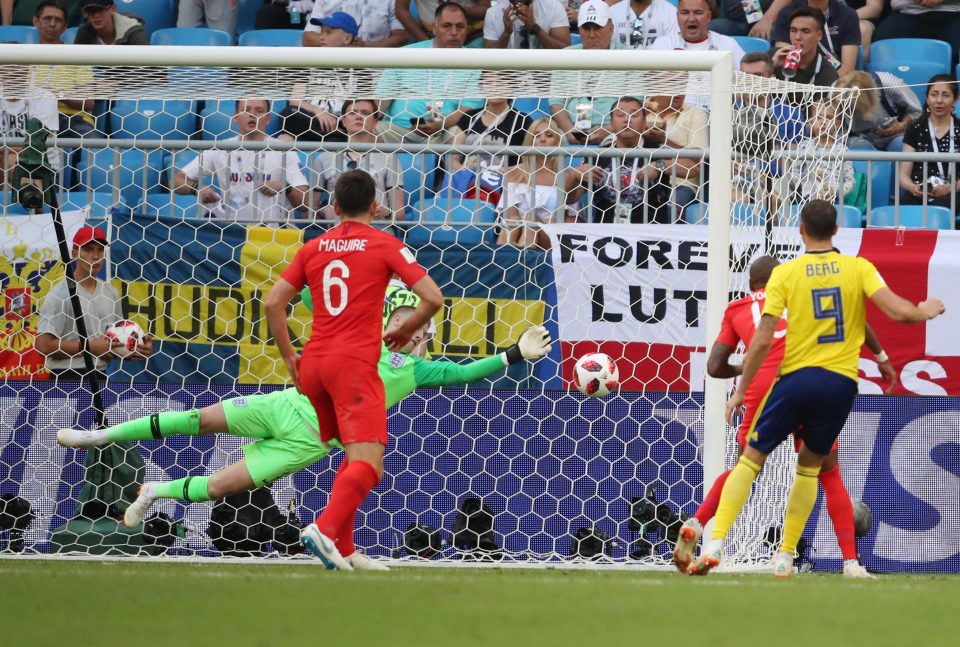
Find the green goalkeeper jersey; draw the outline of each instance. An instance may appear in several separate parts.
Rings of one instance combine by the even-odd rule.
[[[436,387],[466,384],[489,376],[506,368],[507,364],[501,354],[463,364],[453,362],[428,360],[412,355],[390,351],[383,347],[378,366],[378,372],[384,384],[387,408],[395,405],[419,387]],[[308,398],[292,387],[282,392],[312,429],[319,432],[319,427],[316,413]]]

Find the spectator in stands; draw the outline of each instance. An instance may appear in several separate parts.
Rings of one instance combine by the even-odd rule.
[[[314,6],[304,33],[303,46],[316,46],[320,44],[321,26],[317,21],[338,12],[342,12],[354,17],[358,25],[358,32],[351,44],[356,47],[399,47],[409,43],[410,36],[396,16],[395,11],[396,0],[381,0],[377,2],[366,0],[319,0]],[[401,3],[410,1],[400,0]]]
[[[960,147],[960,120],[955,115],[958,96],[956,77],[948,74],[933,75],[928,82],[928,88],[923,115],[908,127],[904,135],[902,152],[943,153],[955,153]],[[951,207],[951,196],[955,200],[960,183],[957,176],[955,163],[944,162],[917,163],[910,161],[900,162],[899,174],[900,184],[904,192],[900,201],[904,204],[927,204]]]
[[[40,5],[45,0],[0,0],[0,25],[31,25]],[[59,2],[67,14],[67,26],[79,24],[82,20],[82,14],[81,10],[84,0],[63,0]]]
[[[571,83],[577,83],[578,77],[560,73],[554,75],[551,95],[558,95],[550,99],[550,111],[554,120],[567,141],[572,144],[599,143],[609,133],[603,127],[607,121],[616,98],[583,96],[577,97],[560,96],[567,93],[565,88]],[[602,50],[612,49],[623,50],[630,48],[613,40],[613,24],[609,5],[601,0],[589,0],[579,7],[578,22],[582,43],[571,46],[567,49]],[[612,73],[589,73],[593,76]],[[613,85],[607,81],[603,81],[607,85]]]
[[[611,6],[611,16],[613,24],[613,40],[632,49],[648,49],[659,36],[675,31],[677,26],[677,8],[667,0],[622,0]]]
[[[772,56],[776,69],[776,77],[784,80],[783,67],[788,53],[795,49],[801,49],[801,54],[799,68],[790,80],[796,83],[830,86],[839,78],[837,70],[824,56],[818,45],[822,39],[825,21],[823,13],[816,9],[802,7],[791,14],[789,24],[790,43],[779,43],[772,51]]]
[[[441,140],[448,137],[449,130],[455,126],[465,112],[483,105],[482,99],[448,99],[438,98],[433,101],[414,99],[381,100],[381,109],[388,117],[379,124],[382,140],[390,142],[405,141],[419,143],[428,140]],[[425,84],[432,83],[451,88],[451,93],[465,97],[470,97],[471,88],[476,88],[479,81],[479,72],[472,70],[459,70],[447,72],[429,72],[422,70],[389,70],[382,75],[378,90],[378,95],[398,97],[420,96]],[[438,6],[433,24],[435,35],[433,39],[408,45],[412,48],[458,49],[464,46],[468,27],[466,10],[455,2],[447,2]]]
[[[448,3],[443,0],[415,0],[419,21],[411,15],[410,4],[407,0],[402,0],[395,5],[395,15],[406,30],[418,42],[427,41],[436,35],[434,28],[434,23],[444,5]],[[456,3],[462,8],[468,22],[467,30],[464,35],[464,42],[470,41],[482,32],[486,12],[492,5],[491,0],[460,0]]]
[[[237,0],[179,0],[179,7],[176,27],[184,28],[207,27],[227,32],[233,39],[236,35],[236,30],[238,10]]]
[[[705,151],[709,146],[708,114],[702,107],[686,104],[684,95],[650,97],[645,104],[647,129],[643,136],[645,147],[661,147]],[[691,203],[697,200],[701,184],[700,175],[701,165],[696,159],[678,158],[674,160],[658,160],[654,162],[653,182],[669,192],[672,186],[673,200],[680,213]]]
[[[856,71],[840,78],[835,85],[840,88],[859,88],[860,92],[855,106],[848,144],[849,149],[868,149],[898,151],[902,150],[903,134],[909,126],[921,116],[922,108],[917,96],[898,76],[885,72],[870,72]]]
[[[145,22],[140,18],[131,14],[117,12],[114,0],[87,0],[83,3],[82,10],[86,22],[79,26],[74,43],[77,44],[136,45],[150,45],[149,38],[145,29]]]
[[[960,4],[954,0],[947,1],[939,0],[891,0],[892,13],[877,26],[873,41],[900,38],[924,38],[941,40],[949,43],[952,49],[951,70],[955,69],[960,51]]]
[[[574,201],[578,200],[584,190],[592,193],[593,221],[599,223],[660,221],[662,208],[669,198],[669,193],[656,195],[651,190],[662,170],[655,165],[642,165],[642,158],[610,157],[600,157],[594,161],[581,163],[573,174],[579,182],[571,197]],[[629,151],[635,151],[642,146],[642,135],[646,130],[644,102],[634,97],[622,97],[615,104],[611,113],[609,129],[612,135],[604,141],[604,146]]]
[[[83,96],[82,86],[94,82],[93,68],[77,66],[37,66],[34,82],[41,87],[70,96]],[[95,123],[93,115],[94,99],[64,99],[58,101],[59,117],[59,136],[64,137],[81,137],[95,132]],[[33,21],[39,35],[39,43],[47,45],[59,45],[61,36],[67,27],[67,13],[63,6],[55,0],[42,0],[38,5]]]
[[[807,128],[810,136],[803,139],[797,147],[798,154],[809,154],[810,159],[792,159],[786,162],[786,169],[781,177],[780,194],[790,204],[819,199],[833,203],[853,190],[855,181],[853,163],[843,160],[846,150],[842,143],[842,122],[840,108],[835,100],[815,100],[807,104]],[[796,224],[791,217],[790,225]]]
[[[346,136],[338,127],[344,101],[328,97],[356,91],[356,79],[351,70],[336,70],[324,70],[313,75],[309,84],[295,84],[291,100],[281,113],[281,128],[282,138],[300,141],[344,141]],[[360,30],[356,21],[350,14],[338,11],[328,16],[310,19],[321,31],[318,37],[310,39],[310,46],[331,47],[351,47]],[[304,42],[306,46],[308,33],[304,33]]]
[[[863,50],[861,58],[863,66],[869,62],[870,45],[873,40],[873,36],[877,26],[890,12],[890,3],[884,0],[847,0],[846,4],[856,12],[859,22]]]
[[[105,381],[107,368],[118,343],[110,341],[105,334],[107,329],[119,321],[125,319],[118,290],[112,285],[98,278],[104,263],[107,240],[105,232],[98,227],[82,226],[73,237],[72,254],[74,261],[74,277],[88,337],[83,341],[79,336],[65,280],[55,285],[45,297],[40,314],[35,345],[36,350],[46,356],[45,366],[55,380],[82,381],[87,374],[83,357],[83,348],[87,347],[95,357],[95,369],[101,382]],[[145,336],[129,359],[144,359],[152,353],[152,338]]]
[[[839,76],[852,72],[855,68],[861,39],[858,16],[854,10],[849,8],[842,0],[793,0],[778,16],[774,26],[772,38],[778,46],[790,46],[792,42],[793,18],[798,10],[806,8],[819,11],[824,17],[824,24],[821,29],[823,35],[817,46],[825,64],[832,66]]]
[[[294,151],[282,152],[271,150],[217,150],[203,151],[183,169],[176,172],[173,186],[175,192],[183,194],[198,194],[199,200],[215,218],[276,225],[292,218],[294,210],[304,206],[309,186]],[[280,141],[266,135],[271,116],[270,102],[256,97],[237,100],[235,118],[240,135],[226,141],[255,142]],[[200,187],[200,181],[206,177],[215,177],[220,188],[219,194],[212,186]]]
[[[559,0],[511,0],[493,8],[488,12],[484,22],[484,48],[533,49],[561,49],[570,45],[570,33],[565,10]]]
[[[260,8],[255,17],[254,30],[273,29],[304,29],[307,24],[312,11],[315,6],[314,0],[264,0],[264,6]],[[329,15],[332,11],[322,15]]]
[[[737,42],[731,37],[709,30],[709,25],[713,15],[713,7],[710,0],[679,0],[677,14],[678,29],[660,36],[648,49],[655,50],[685,50],[700,51],[717,50],[733,52],[733,63],[735,68],[739,67],[744,52]],[[686,93],[686,102],[709,108],[709,97],[693,91],[691,86]],[[698,84],[702,86],[708,81],[709,73],[699,73],[697,79],[703,80]],[[691,85],[695,82],[691,78]]]
[[[22,65],[0,65],[0,89],[9,90],[12,95],[26,98],[12,99],[0,98],[0,137],[13,138],[21,138],[27,136],[29,127],[28,120],[37,119],[46,130],[53,134],[59,132],[59,119],[55,95],[47,89],[40,87],[29,78],[28,68]],[[4,184],[12,179],[13,171],[22,148],[9,146],[0,148],[2,163],[0,167],[0,184]],[[48,162],[54,172],[58,173],[62,166],[60,151],[50,146],[47,151]]]
[[[769,0],[717,0],[718,7],[714,17],[711,21],[709,27],[712,31],[729,36],[750,36],[769,40],[773,24],[773,18],[766,17],[773,2]]]
[[[315,189],[314,209],[319,211],[318,216],[331,220],[337,219],[330,204],[321,208],[321,204],[333,195],[335,183],[342,173],[359,168],[367,172],[374,178],[377,193],[376,200],[379,206],[378,218],[403,218],[404,201],[401,176],[395,153],[361,152],[349,150],[341,152],[322,152],[314,156],[309,163],[312,185]],[[357,99],[344,102],[342,122],[349,143],[371,144],[377,142],[377,124],[379,120],[376,101],[371,99]]]
[[[562,168],[563,156],[554,154],[526,154],[521,156],[519,163],[507,172],[502,196],[496,210],[500,217],[500,232],[497,244],[513,244],[525,247],[536,245],[545,249],[549,248],[549,240],[545,232],[537,226],[529,226],[561,221],[566,215],[566,204],[571,204],[577,200],[576,186],[579,182],[578,173],[566,171]],[[522,145],[554,148],[561,145],[562,135],[549,118],[542,118],[532,122]]]

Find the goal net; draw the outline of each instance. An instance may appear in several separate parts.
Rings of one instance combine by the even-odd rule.
[[[799,250],[798,209],[813,197],[841,202],[851,180],[842,161],[854,90],[814,88],[732,71],[722,52],[524,52],[397,50],[385,53],[332,50],[60,47],[3,46],[2,91],[6,107],[3,265],[0,410],[0,541],[23,553],[199,556],[296,554],[298,529],[324,507],[340,457],[337,451],[256,491],[204,503],[162,497],[149,510],[145,524],[126,529],[121,520],[141,484],[209,475],[244,458],[244,445],[285,433],[276,418],[230,428],[230,433],[161,436],[145,422],[146,437],[86,451],[57,446],[58,429],[114,426],[161,412],[202,410],[202,432],[216,428],[218,402],[238,409],[291,384],[264,322],[263,296],[301,245],[336,224],[330,203],[335,180],[345,170],[366,169],[377,181],[380,226],[403,239],[445,292],[426,350],[429,360],[464,364],[501,353],[529,326],[544,323],[555,340],[549,357],[508,367],[472,384],[417,389],[389,412],[390,435],[383,479],[359,511],[355,541],[368,555],[416,560],[554,563],[585,559],[665,566],[680,523],[694,510],[715,476],[735,461],[736,447],[720,416],[729,385],[704,378],[705,358],[727,301],[747,291],[746,268],[760,254],[789,257]],[[107,308],[79,290],[91,339],[120,317],[136,322],[153,339],[150,357],[101,358],[107,380],[93,389],[75,352],[74,313],[65,289],[56,228],[49,206],[29,215],[13,195],[16,165],[29,164],[22,140],[37,124],[58,134],[49,151],[67,249],[82,225],[99,226],[109,239],[101,273]],[[794,458],[784,451],[766,469],[731,541],[730,563],[746,566],[769,558],[768,530],[779,525]],[[572,388],[572,367],[578,356],[600,350],[618,364],[622,388],[603,399],[585,397]],[[298,300],[291,312],[291,336],[302,346],[309,335],[309,310]]]

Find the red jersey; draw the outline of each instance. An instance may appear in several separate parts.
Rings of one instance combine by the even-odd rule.
[[[760,321],[765,301],[765,291],[761,289],[731,303],[727,306],[716,342],[724,344],[735,349],[741,341],[748,347]],[[786,319],[780,318],[770,350],[748,390],[752,393],[761,388],[759,397],[763,397],[776,377],[785,352]]]
[[[408,285],[413,285],[427,274],[411,252],[396,238],[365,223],[346,221],[303,246],[280,276],[299,290],[307,283],[313,296],[314,307],[311,337],[304,350],[303,356],[346,355],[377,365],[381,354],[383,329],[382,314],[385,291],[392,274],[396,273]]]

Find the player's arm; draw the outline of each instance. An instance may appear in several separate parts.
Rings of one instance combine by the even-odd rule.
[[[886,353],[883,349],[874,331],[870,325],[866,322],[865,327],[865,343],[870,350],[875,356],[880,371],[884,379],[888,384],[885,393],[889,394],[894,392],[898,384],[898,377]]]
[[[751,341],[742,366],[742,375],[736,391],[727,403],[726,416],[728,423],[732,424],[733,415],[743,403],[747,389],[764,361],[770,349],[775,331],[779,321],[779,317],[771,314],[763,314]]]
[[[290,373],[296,387],[300,391],[299,374],[299,355],[294,349],[290,339],[287,323],[286,307],[299,290],[286,280],[278,277],[277,281],[267,294],[265,300],[265,310],[269,329],[277,344],[278,349]]]
[[[418,363],[415,372],[417,386],[428,387],[450,386],[465,384],[488,377],[502,371],[508,366],[525,361],[538,359],[548,354],[552,348],[550,334],[544,326],[533,326],[525,331],[516,343],[503,353],[464,364],[442,361],[422,361]]]
[[[743,365],[736,365],[729,362],[731,355],[735,352],[735,348],[721,342],[715,342],[712,348],[707,361],[707,372],[710,377],[721,379],[726,379],[736,377],[742,374]]]
[[[384,342],[387,348],[392,351],[397,351],[404,346],[415,332],[430,321],[443,304],[443,296],[438,286],[429,275],[425,275],[412,285],[410,289],[420,298],[420,302],[411,316],[396,330],[385,335]]]
[[[882,287],[869,296],[876,306],[887,316],[894,321],[901,323],[917,323],[929,320],[945,312],[945,306],[940,299],[932,297],[916,305],[898,295],[887,287]]]

